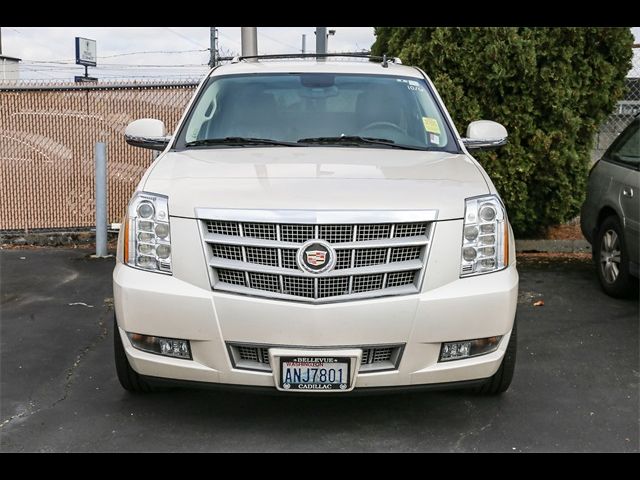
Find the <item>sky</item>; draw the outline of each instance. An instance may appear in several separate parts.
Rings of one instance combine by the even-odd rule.
[[[21,58],[21,79],[73,79],[73,75],[83,75],[84,67],[75,64],[75,36],[97,40],[98,68],[89,68],[89,75],[105,79],[140,78],[198,78],[208,70],[210,36],[209,27],[1,27],[3,55]],[[302,47],[302,34],[306,34],[306,52],[315,52],[315,27],[258,27],[258,54],[299,53]],[[369,49],[375,40],[372,27],[326,27],[337,32],[328,38],[328,52],[360,51]],[[218,27],[218,46],[221,56],[240,54],[240,27]]]
[[[1,27],[3,55],[21,58],[20,77],[24,80],[73,80],[74,75],[83,75],[84,67],[75,64],[75,36],[97,40],[98,68],[89,68],[89,74],[105,80],[136,79],[199,79],[208,69],[209,27]],[[301,52],[302,34],[306,34],[306,52],[315,52],[315,27],[258,27],[258,54],[295,53]],[[328,48],[329,52],[361,51],[369,49],[375,40],[372,27],[326,27],[337,31],[329,37]],[[240,38],[240,27],[218,27],[219,50],[222,56],[239,54],[241,49]],[[634,76],[640,75],[640,49],[634,49]],[[640,43],[640,27],[632,27],[636,43]]]

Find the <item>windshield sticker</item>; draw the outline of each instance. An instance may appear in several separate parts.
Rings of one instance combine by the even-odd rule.
[[[435,118],[429,117],[422,117],[423,124],[426,131],[430,133],[434,133],[439,135],[441,133],[440,128],[438,122]]]
[[[439,135],[438,135],[431,133],[429,135],[430,141],[431,143],[439,145],[440,142]]]

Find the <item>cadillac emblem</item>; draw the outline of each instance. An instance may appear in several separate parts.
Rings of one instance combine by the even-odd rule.
[[[305,250],[306,259],[306,263],[314,267],[322,267],[326,262],[327,256],[327,252],[323,250]]]
[[[310,240],[299,249],[297,259],[298,264],[301,269],[310,273],[322,273],[330,270],[335,266],[336,258],[335,252],[328,243],[322,240]]]

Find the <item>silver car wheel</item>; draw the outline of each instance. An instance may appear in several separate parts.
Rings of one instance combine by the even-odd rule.
[[[601,241],[600,252],[600,268],[602,269],[603,277],[607,283],[615,283],[619,275],[620,271],[621,253],[618,234],[614,230],[610,229],[604,233]]]

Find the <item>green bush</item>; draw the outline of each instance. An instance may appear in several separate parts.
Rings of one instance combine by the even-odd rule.
[[[633,36],[628,28],[417,28],[375,27],[376,40],[372,48],[373,54],[397,56],[406,64],[419,66],[428,74],[438,89],[459,131],[463,136],[470,121],[487,118],[502,123],[509,132],[509,143],[499,150],[474,154],[490,175],[506,204],[515,233],[520,236],[540,233],[545,227],[566,221],[576,216],[583,200],[593,142],[599,125],[612,111],[624,92],[624,79],[631,66]]]

